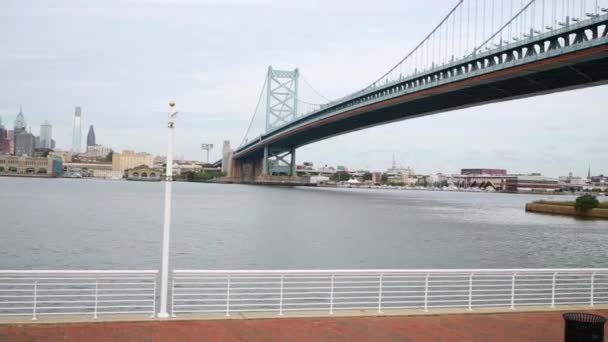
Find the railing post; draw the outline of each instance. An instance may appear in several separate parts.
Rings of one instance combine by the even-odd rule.
[[[36,313],[37,315],[37,280],[35,280],[34,285],[34,296],[33,311],[33,315],[32,320],[37,320]]]
[[[153,308],[152,313],[150,317],[154,318],[156,314],[156,287],[157,279],[155,275],[153,283]]]
[[[174,310],[175,293],[175,273],[173,273],[172,283],[171,292],[171,317],[176,317]]]
[[[425,277],[425,282],[424,301],[424,311],[427,312],[428,312],[428,292],[429,278],[430,274],[428,272]]]
[[[284,275],[281,275],[280,282],[280,296],[279,311],[279,315],[282,316],[283,314],[283,302],[284,284]]]
[[[471,311],[472,311],[472,299],[473,283],[473,279],[474,273],[471,273],[469,279],[469,289],[468,306],[468,310]]]
[[[593,307],[594,305],[594,284],[596,272],[593,272],[591,276],[591,280],[590,297],[590,306]],[[607,29],[608,31],[608,26]]]
[[[230,290],[231,278],[229,274],[227,280],[226,306],[226,311],[225,316],[230,316]]]
[[[552,290],[551,307],[554,308],[555,306],[555,301],[556,283],[556,277],[558,273],[559,272],[555,272],[553,275],[552,280]]]
[[[515,308],[515,289],[516,273],[513,273],[512,275],[511,294],[511,310],[514,310]]]
[[[94,314],[94,319],[97,319],[98,317],[98,279],[96,279],[95,282],[95,293]]]
[[[333,314],[334,312],[333,313],[334,295],[334,274],[331,275],[330,286],[330,312],[328,313]]]
[[[378,304],[378,313],[382,313],[382,294],[383,278],[383,274],[380,274],[379,281],[379,285]]]

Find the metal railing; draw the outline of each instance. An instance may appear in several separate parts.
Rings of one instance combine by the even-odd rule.
[[[430,310],[436,308],[461,308],[471,310],[481,307],[502,307],[514,309],[518,307],[531,305],[553,307],[557,305],[578,304],[593,306],[597,304],[608,304],[608,268],[594,269],[458,269],[400,270],[396,269],[378,270],[243,270],[239,271],[221,270],[175,270],[173,274],[172,297],[172,314],[191,313],[223,313],[227,316],[233,313],[246,312],[276,312],[279,316],[289,311],[319,311],[331,314],[338,310],[367,310],[381,313],[385,310],[408,309]]]
[[[65,270],[30,271],[0,270],[0,316],[31,316],[32,320],[44,315],[89,315],[96,319],[99,315],[113,314],[145,314],[153,316],[156,310],[156,285],[157,271],[87,271]]]

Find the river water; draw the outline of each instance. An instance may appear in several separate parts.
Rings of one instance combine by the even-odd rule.
[[[187,183],[176,183],[173,188],[173,216],[171,250],[171,263],[175,268],[215,269],[387,268],[472,268],[495,267],[605,267],[608,254],[608,222],[526,213],[524,209],[525,202],[549,196],[484,193],[319,188],[299,188]],[[63,179],[0,178],[0,269],[158,269],[160,264],[164,183]]]

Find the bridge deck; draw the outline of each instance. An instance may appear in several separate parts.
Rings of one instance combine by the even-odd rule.
[[[422,316],[356,317],[310,317],[261,319],[161,320],[110,322],[53,323],[41,324],[0,324],[0,341],[108,341],[112,340],[129,341],[321,341],[327,340],[336,341],[501,341],[563,341],[563,320],[561,316],[564,311],[495,313],[479,314],[436,314],[443,312],[438,310],[435,314]],[[591,312],[606,316],[608,309],[598,309]]]

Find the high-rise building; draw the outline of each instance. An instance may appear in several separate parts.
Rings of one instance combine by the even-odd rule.
[[[8,140],[7,137],[7,132],[0,122],[0,154],[5,154],[5,141]],[[10,142],[9,143],[10,145]]]
[[[0,154],[4,154],[4,147],[5,137],[7,137],[7,133],[2,123],[2,120],[0,116]]]
[[[40,145],[39,147],[47,149],[51,149],[52,147],[52,128],[51,124],[47,121],[45,121],[40,127]]]
[[[0,154],[10,154],[11,152],[11,142],[8,136],[8,132],[5,128],[1,128],[3,129],[0,129],[0,141],[2,141],[0,150]]]
[[[14,128],[15,136],[22,132],[26,132],[26,122],[22,111],[22,107],[20,105],[20,109],[15,121],[14,122]]]
[[[14,154],[15,150],[15,131],[13,130],[8,130],[7,133],[8,145],[5,145],[5,149],[9,148],[8,149],[8,154]]]
[[[96,139],[93,125],[90,125],[90,127],[87,136],[87,152],[89,147],[89,146],[93,146],[96,145]]]
[[[12,143],[11,149],[11,153],[15,155],[32,155],[34,150],[35,140],[33,135],[27,133],[26,128],[27,125],[22,111],[22,106],[20,106],[19,112],[14,122],[14,129],[12,133],[12,137],[9,133],[9,138],[11,138]],[[24,135],[24,138],[19,136]]]
[[[73,131],[72,152],[75,153],[80,153],[81,149],[81,118],[82,114],[81,107],[77,106],[76,108],[75,106],[74,126]]]
[[[33,156],[35,147],[35,139],[34,135],[28,132],[22,132],[15,136],[15,155],[20,156]]]

